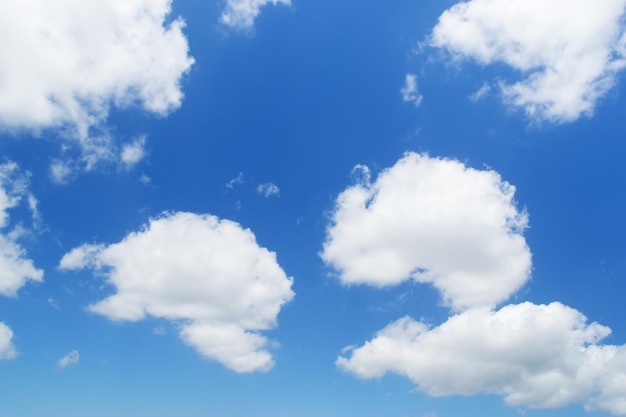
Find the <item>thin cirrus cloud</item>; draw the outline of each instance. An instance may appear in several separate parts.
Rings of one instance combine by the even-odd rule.
[[[115,142],[108,133],[105,125],[111,105],[120,108],[138,107],[148,112],[163,116],[181,106],[183,95],[180,87],[181,77],[187,72],[194,61],[188,54],[188,42],[183,32],[184,22],[180,17],[167,22],[171,7],[171,0],[98,0],[87,2],[76,0],[65,0],[50,2],[41,0],[0,3],[0,48],[3,52],[0,59],[0,113],[0,128],[13,133],[52,131],[64,142],[74,144],[79,150],[80,169],[90,169],[100,162],[120,159]]]
[[[480,100],[487,95],[491,91],[491,87],[489,84],[485,82],[480,88],[473,93],[468,96],[468,99],[472,102],[476,102]]]
[[[253,27],[255,19],[259,15],[261,8],[269,4],[275,5],[282,4],[287,6],[291,6],[291,0],[227,0],[224,8],[220,17],[220,22],[225,25],[234,29],[241,30],[247,30]]]
[[[153,219],[139,231],[131,233],[118,243],[107,245],[83,245],[72,250],[61,259],[60,268],[66,270],[93,269],[98,275],[103,274],[116,292],[107,298],[89,306],[89,310],[113,320],[138,321],[148,316],[167,319],[178,323],[182,340],[206,357],[217,361],[237,372],[255,372],[268,370],[275,364],[268,349],[269,341],[259,332],[276,327],[278,314],[283,305],[291,301],[294,295],[291,289],[293,279],[288,277],[277,262],[275,254],[258,245],[252,232],[231,221],[218,219],[216,216],[179,212]]]
[[[225,187],[231,190],[240,185],[243,184],[244,180],[244,176],[243,172],[240,172],[236,177],[228,181],[225,185]]]
[[[8,360],[13,359],[17,356],[17,352],[12,342],[13,334],[12,330],[4,323],[0,322],[0,360]]]
[[[63,369],[69,366],[76,365],[78,364],[80,359],[79,352],[75,349],[73,349],[64,356],[58,360],[57,365],[58,368]]]
[[[588,116],[592,114],[598,102],[615,84],[617,75],[626,66],[625,51],[626,37],[622,17],[626,4],[625,0],[600,0],[596,1],[576,0],[471,0],[458,3],[443,13],[429,38],[429,45],[447,50],[456,59],[472,59],[483,65],[505,63],[519,74],[519,80],[512,82],[499,80],[499,88],[504,103],[523,110],[533,122],[551,122],[560,123],[574,121],[582,115]]]
[[[601,409],[617,415],[626,415],[626,386],[622,383],[626,377],[626,346],[605,345],[600,343],[610,333],[610,329],[597,323],[587,323],[586,317],[576,310],[556,302],[548,305],[537,305],[528,302],[515,305],[508,305],[497,311],[486,309],[472,309],[453,316],[440,326],[433,328],[407,317],[397,320],[378,332],[374,339],[351,351],[349,357],[340,357],[337,361],[338,367],[363,378],[379,377],[389,372],[405,375],[424,392],[432,396],[457,395],[471,395],[486,393],[502,395],[507,405],[537,408],[557,408],[579,403],[589,410]]]
[[[361,172],[361,179],[338,196],[321,256],[324,261],[338,271],[339,280],[345,284],[365,284],[377,287],[395,285],[408,280],[432,284],[441,294],[444,302],[456,311],[478,306],[492,306],[505,300],[527,282],[530,276],[531,254],[522,234],[528,222],[526,213],[516,208],[514,197],[515,188],[493,171],[472,169],[455,160],[434,158],[421,154],[407,153],[392,167],[384,171],[371,183],[368,170],[362,166],[357,167]]]
[[[410,279],[433,283],[455,314],[438,326],[432,327],[407,316],[391,323],[360,347],[347,347],[335,363],[339,368],[362,378],[378,378],[390,372],[406,376],[423,392],[431,396],[491,394],[502,395],[507,405],[537,408],[555,408],[582,403],[587,410],[599,409],[618,415],[626,415],[626,390],[623,383],[626,378],[626,347],[601,343],[612,331],[597,323],[589,323],[583,313],[557,302],[542,306],[527,302],[496,307],[511,296],[528,280],[531,267],[531,253],[521,233],[527,226],[527,214],[516,209],[513,197],[515,189],[492,170],[474,170],[458,161],[408,153],[392,167],[383,171],[373,183],[367,167],[357,166],[358,181],[338,196],[321,257],[337,270],[340,281],[349,284],[363,283],[379,287],[397,284]]]

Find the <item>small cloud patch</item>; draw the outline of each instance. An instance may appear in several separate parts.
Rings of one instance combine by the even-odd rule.
[[[257,192],[267,198],[271,197],[272,196],[279,196],[280,192],[280,191],[279,187],[274,184],[270,182],[266,183],[260,184],[257,187]]]
[[[409,103],[413,103],[416,107],[420,105],[423,99],[423,97],[418,91],[417,75],[409,73],[405,75],[405,82],[403,86],[400,91],[403,101]]]
[[[79,353],[77,350],[73,349],[63,357],[57,361],[57,366],[59,369],[63,369],[69,366],[77,365],[79,362],[80,356],[79,358]]]

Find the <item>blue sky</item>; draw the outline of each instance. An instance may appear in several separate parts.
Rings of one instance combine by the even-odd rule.
[[[0,220],[0,411],[9,416],[286,416],[319,417],[626,416],[626,338],[622,302],[626,284],[624,129],[623,68],[626,64],[625,0],[470,0],[465,2],[244,0],[205,1],[131,0],[0,2]]]

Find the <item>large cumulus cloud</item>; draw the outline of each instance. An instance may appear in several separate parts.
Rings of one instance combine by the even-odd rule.
[[[602,339],[609,335],[610,329],[595,323],[587,323],[586,317],[576,310],[558,303],[539,305],[528,303],[506,306],[497,311],[486,309],[473,309],[453,316],[439,326],[433,328],[407,317],[397,320],[378,332],[374,338],[337,361],[338,367],[364,378],[379,377],[389,372],[405,375],[423,391],[433,396],[452,395],[472,395],[480,393],[493,393],[503,395],[507,404],[539,408],[554,408],[580,402],[589,408],[601,408],[617,414],[626,414],[626,386],[622,383],[626,378],[626,347],[601,344]]]
[[[188,42],[182,31],[185,22],[180,18],[168,21],[172,0],[95,0],[87,2],[79,0],[25,0],[0,2],[0,48],[3,52],[0,56],[0,129],[13,132],[37,132],[54,127],[57,136],[78,146],[82,153],[81,165],[89,169],[98,161],[119,159],[119,151],[105,129],[99,129],[107,119],[111,105],[119,108],[138,107],[150,113],[165,115],[180,106],[183,96],[180,85],[181,77],[190,67],[194,60],[188,55]]]
[[[626,64],[624,47],[626,43],[622,18],[626,4],[625,0],[548,0],[471,0],[458,3],[442,14],[429,39],[430,44],[450,52],[456,59],[472,59],[482,64],[505,63],[519,74],[519,81],[498,81],[502,97],[506,103],[521,109],[534,121],[568,122],[592,113],[598,102],[616,82],[616,77]]]
[[[237,372],[265,371],[273,367],[273,358],[267,349],[268,341],[260,332],[275,327],[281,307],[293,299],[292,282],[277,263],[275,254],[258,245],[252,232],[231,221],[218,219],[214,216],[180,212],[153,219],[140,231],[131,233],[118,243],[107,245],[83,245],[67,253],[60,262],[61,269],[72,270],[88,268],[106,276],[109,284],[115,288],[115,294],[89,306],[89,310],[113,320],[137,321],[149,316],[169,319],[179,324],[181,338],[205,356],[218,361]]]
[[[338,195],[321,256],[336,271],[341,282],[349,284],[361,283],[381,287],[397,284],[410,279],[434,284],[454,314],[439,325],[431,326],[407,316],[392,322],[361,346],[348,348],[336,361],[338,367],[361,378],[375,378],[391,373],[407,376],[423,392],[431,396],[491,394],[502,395],[508,405],[537,408],[553,408],[582,403],[587,409],[601,409],[617,415],[626,415],[626,346],[603,344],[611,329],[596,323],[589,323],[581,312],[557,302],[540,306],[529,302],[498,307],[528,280],[531,269],[531,255],[522,233],[528,222],[527,215],[516,208],[513,187],[492,170],[475,170],[458,161],[408,153],[372,181],[367,167],[357,166],[360,180]]]
[[[321,256],[325,262],[335,268],[342,283],[349,284],[366,284],[380,287],[392,285],[411,279],[418,282],[430,283],[440,291],[446,303],[456,310],[477,306],[494,305],[505,300],[528,280],[530,274],[531,256],[522,233],[527,224],[527,215],[516,208],[514,197],[515,189],[492,170],[478,170],[467,167],[459,161],[436,158],[414,153],[408,153],[392,167],[384,170],[372,183],[367,175],[363,181],[349,187],[338,196]],[[358,167],[367,173],[366,167]]]

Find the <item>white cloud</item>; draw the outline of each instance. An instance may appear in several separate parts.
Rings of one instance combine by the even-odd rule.
[[[26,258],[26,252],[20,245],[4,235],[0,235],[0,295],[15,297],[18,291],[27,281],[31,280],[40,282],[43,281],[43,271],[35,267],[32,260]]]
[[[58,303],[53,297],[49,297],[48,299],[48,303],[52,308],[56,309],[60,309],[60,307]]]
[[[283,4],[287,6],[291,6],[291,0],[226,0],[226,5],[220,17],[220,21],[227,26],[236,29],[249,29],[254,25],[254,21],[259,14],[261,7],[270,4],[274,5]]]
[[[16,226],[11,230],[6,230],[9,226],[9,210],[13,209],[22,204],[26,206],[32,217],[35,227],[41,219],[37,207],[37,199],[28,191],[29,181],[29,175],[20,172],[18,165],[12,162],[7,162],[0,165],[0,295],[12,297],[16,296],[19,289],[29,280],[43,281],[43,271],[35,267],[32,260],[26,258],[26,251],[16,242],[24,232],[24,227],[20,225]],[[12,343],[13,333],[8,326],[0,321],[0,360],[13,359],[18,355]]]
[[[139,179],[140,182],[145,185],[149,185],[151,182],[151,178],[148,176],[144,174],[142,174]]]
[[[479,101],[481,99],[491,91],[491,88],[489,84],[485,82],[478,90],[473,93],[468,97],[470,101],[475,102]]]
[[[194,60],[188,56],[187,40],[182,32],[184,22],[179,17],[168,23],[171,0],[95,0],[87,2],[79,0],[25,0],[0,3],[0,51],[0,112],[0,128],[12,132],[37,132],[53,128],[65,143],[78,148],[82,154],[79,160],[83,169],[92,169],[97,162],[115,157],[115,144],[104,126],[111,106],[125,108],[137,106],[149,112],[165,115],[180,106],[183,96],[180,86],[181,76],[188,71]]]
[[[243,172],[240,172],[237,177],[234,178],[228,181],[225,185],[227,188],[232,190],[237,185],[238,185],[242,184],[244,180],[243,181],[244,176]]]
[[[67,367],[68,366],[75,365],[79,363],[79,353],[76,349],[72,350],[67,354],[65,356],[58,360],[57,364],[58,368],[62,369]]]
[[[380,287],[394,285],[410,279],[424,283],[432,283],[441,293],[445,303],[457,310],[475,306],[491,306],[505,300],[529,279],[531,264],[531,255],[522,234],[527,225],[526,213],[517,211],[514,199],[515,188],[493,171],[472,169],[455,160],[432,158],[426,155],[408,153],[392,167],[383,171],[372,184],[365,175],[363,181],[349,187],[338,196],[321,255],[324,261],[338,271],[341,282],[345,284],[366,284]]]
[[[53,160],[50,165],[50,178],[54,183],[59,184],[66,184],[71,178],[74,173],[74,169],[68,161]]]
[[[126,169],[130,169],[143,159],[145,155],[145,136],[137,137],[133,142],[125,144],[122,148],[120,156],[121,161],[124,165]]]
[[[257,187],[257,191],[258,193],[263,195],[266,197],[277,196],[281,193],[279,187],[274,184],[270,182],[271,183],[267,183],[259,184]]]
[[[457,58],[473,59],[484,65],[500,62],[509,66],[522,75],[521,80],[513,83],[501,82],[500,87],[503,98],[510,105],[521,108],[534,121],[568,122],[592,113],[598,101],[616,83],[616,75],[626,64],[624,53],[626,41],[622,19],[626,0],[549,0],[471,0],[458,3],[442,14],[430,37],[430,44],[436,47],[444,48]]]
[[[183,327],[181,331],[181,337],[188,344],[195,347],[200,353],[209,358],[215,359],[227,367],[238,372],[267,371],[273,366],[274,362],[270,353],[266,348],[268,342],[266,338],[255,332],[246,331],[245,327],[238,323],[206,323],[199,321]]]
[[[28,175],[20,172],[16,163],[8,162],[0,165],[0,231],[0,279],[0,295],[15,297],[18,291],[28,280],[43,281],[43,271],[35,267],[32,260],[26,258],[26,251],[18,244],[17,240],[22,233],[22,227],[18,226],[12,230],[6,230],[9,225],[9,210],[15,208],[21,203],[26,204],[33,215],[38,215],[37,211],[33,211],[33,205],[36,200],[28,190]]]
[[[405,83],[400,92],[402,96],[404,102],[412,102],[415,106],[419,106],[421,104],[423,97],[418,91],[417,82],[417,76],[413,74],[407,73],[405,79]]]
[[[118,243],[107,245],[84,245],[74,249],[64,256],[59,264],[61,269],[90,268],[106,276],[109,284],[117,291],[105,299],[89,306],[89,310],[115,320],[137,321],[149,316],[176,321],[179,325],[181,338],[208,358],[213,359],[238,372],[267,371],[273,366],[273,360],[267,349],[268,340],[258,332],[274,328],[282,305],[293,299],[292,282],[277,263],[275,254],[258,245],[252,232],[231,221],[221,220],[214,216],[180,212],[153,219],[138,232],[131,233]]]
[[[390,372],[406,376],[418,385],[418,389],[432,396],[457,395],[472,395],[480,393],[501,394],[508,405],[538,408],[553,408],[581,402],[588,408],[600,408],[616,414],[626,414],[626,383],[626,347],[599,344],[611,332],[608,328],[595,323],[588,324],[586,318],[576,310],[558,303],[544,305],[524,304],[509,305],[497,311],[486,309],[472,309],[451,317],[445,323],[433,329],[406,316],[379,331],[374,339],[351,351],[350,357],[340,357],[337,361],[338,367],[364,378],[375,378]]]
[[[361,164],[357,164],[351,171],[351,178],[355,183],[367,185],[370,183],[371,177],[371,171],[369,167],[365,165]]]
[[[0,360],[9,360],[13,359],[17,356],[17,352],[14,347],[12,343],[13,333],[11,329],[6,325],[0,321]]]

